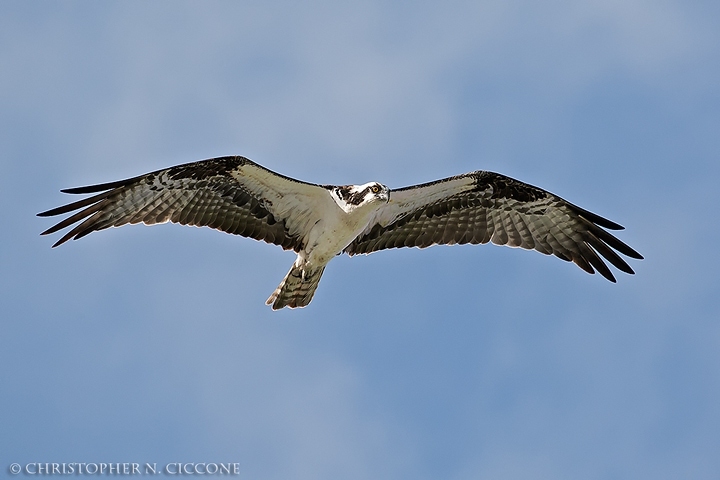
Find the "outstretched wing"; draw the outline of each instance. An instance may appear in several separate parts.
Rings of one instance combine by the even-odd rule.
[[[390,201],[362,234],[344,250],[350,255],[365,254],[388,248],[411,247],[423,248],[436,244],[480,244],[490,242],[496,244],[535,250],[573,262],[588,273],[595,273],[595,269],[607,279],[615,283],[615,279],[600,255],[621,271],[631,274],[635,272],[615,251],[632,258],[643,259],[640,254],[602,228],[621,230],[622,226],[574,205],[547,191],[496,173],[479,171],[420,185],[390,191]]]
[[[66,193],[79,194],[103,192],[91,197],[38,214],[40,216],[54,216],[82,209],[42,233],[50,234],[76,223],[80,222],[52,246],[57,246],[71,239],[78,239],[94,231],[127,224],[143,223],[148,225],[169,222],[198,226],[207,226],[229,233],[249,237],[298,251],[303,248],[303,239],[307,226],[316,223],[317,205],[333,201],[324,187],[295,180],[272,172],[243,157],[231,156],[185,164],[116,182],[62,190]]]

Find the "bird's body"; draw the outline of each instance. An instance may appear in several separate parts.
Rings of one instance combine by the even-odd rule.
[[[634,272],[614,250],[633,258],[643,257],[602,228],[621,229],[619,225],[578,207],[546,191],[496,173],[479,171],[415,186],[392,190],[377,182],[343,186],[310,184],[277,174],[243,157],[218,158],[176,166],[119,182],[62,190],[67,193],[99,193],[94,196],[38,214],[49,217],[82,209],[44,232],[48,234],[80,222],[53,246],[108,227],[141,222],[148,225],[169,222],[208,227],[272,243],[297,252],[297,258],[284,280],[267,301],[274,309],[305,306],[310,303],[326,264],[341,252],[352,255],[405,246],[425,247],[435,244],[493,243],[537,250],[573,262],[590,274],[596,270],[614,283],[614,277],[597,253],[626,273]]]
[[[360,233],[364,231],[383,203],[387,203],[389,197],[388,188],[374,182],[366,185],[328,188],[327,195],[322,195],[311,218],[316,220],[312,225],[308,225],[302,248],[299,252],[296,260],[287,276],[266,302],[276,310],[285,306],[294,307],[302,307],[310,303],[325,267],[330,260],[342,252]],[[357,204],[347,201],[348,196],[342,197],[344,193],[361,195]]]

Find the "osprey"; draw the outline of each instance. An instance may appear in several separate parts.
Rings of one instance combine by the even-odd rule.
[[[603,229],[620,230],[622,226],[572,204],[547,191],[496,173],[477,171],[423,184],[392,190],[378,182],[340,186],[307,183],[275,173],[241,156],[227,156],[171,167],[122,181],[62,190],[72,194],[99,194],[38,214],[42,216],[53,216],[82,209],[43,232],[49,234],[80,222],[55,243],[54,247],[97,230],[142,222],[147,225],[170,222],[211,228],[264,241],[297,252],[297,257],[289,272],[266,302],[274,309],[303,307],[310,304],[327,263],[338,254],[367,254],[384,249],[404,247],[426,247],[437,244],[493,244],[532,249],[573,262],[588,273],[598,272],[612,283],[616,280],[600,255],[621,271],[632,274],[633,270],[614,250],[634,259],[643,259],[639,253]]]

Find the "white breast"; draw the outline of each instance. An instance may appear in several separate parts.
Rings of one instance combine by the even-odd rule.
[[[331,192],[327,192],[335,201],[324,205],[319,219],[315,225],[311,227],[305,243],[304,256],[307,262],[314,265],[324,265],[341,252],[364,230],[375,216],[380,205],[376,203],[358,206],[354,208],[343,208],[340,200]]]

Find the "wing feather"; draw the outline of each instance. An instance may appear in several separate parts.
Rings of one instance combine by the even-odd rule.
[[[623,227],[598,215],[578,207],[547,191],[496,173],[478,171],[421,185],[391,190],[389,203],[377,214],[374,222],[344,250],[351,255],[369,253],[386,248],[409,247],[424,248],[434,244],[481,244],[491,242],[495,244],[534,250],[572,262],[588,273],[598,272],[608,280],[615,282],[615,278],[602,258],[623,272],[633,274],[633,270],[616,252],[637,259],[643,259],[640,254],[604,229],[619,230]]]
[[[167,222],[198,226],[206,226],[226,232],[249,237],[298,251],[302,247],[305,228],[318,220],[313,217],[315,210],[304,205],[332,201],[325,187],[295,180],[272,172],[243,157],[221,157],[213,159],[180,165],[121,181],[63,190],[63,192],[77,194],[96,193],[96,195],[38,214],[40,216],[55,216],[80,210],[46,230],[43,235],[53,233],[77,223],[74,227],[52,246],[57,246],[71,239],[78,239],[94,231],[128,224],[143,223],[149,225]]]

